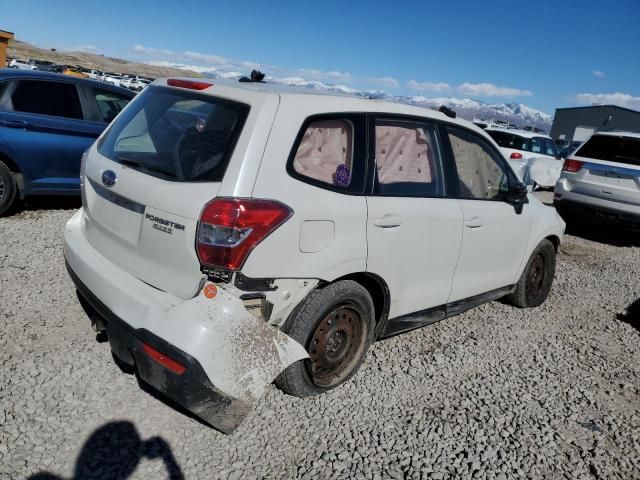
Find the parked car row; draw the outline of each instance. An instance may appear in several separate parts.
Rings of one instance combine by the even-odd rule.
[[[112,85],[129,89],[137,92],[141,91],[154,80],[136,75],[132,75],[106,72],[75,65],[59,65],[49,61],[29,59],[31,60],[10,59],[8,68],[27,70],[35,70],[60,73],[81,78],[88,78],[101,81]]]
[[[89,70],[85,72],[89,78],[132,90],[137,92],[141,91],[149,85],[153,80],[148,78],[124,74],[109,73],[96,70]]]

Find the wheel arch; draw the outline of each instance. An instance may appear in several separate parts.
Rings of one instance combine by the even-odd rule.
[[[561,241],[559,237],[556,235],[548,235],[545,239],[550,241],[553,245],[557,254],[558,251],[560,246]]]
[[[0,149],[0,161],[4,163],[14,174],[20,174],[24,173],[22,171],[16,162],[8,155],[2,151]]]
[[[25,185],[24,175],[22,170],[17,163],[13,160],[11,156],[0,150],[0,162],[4,163],[7,167],[13,174],[15,183],[17,187],[17,194],[19,195],[20,199],[24,199],[25,193]]]
[[[355,272],[336,279],[329,283],[334,283],[343,280],[351,280],[358,283],[367,290],[373,300],[376,324],[376,338],[384,326],[388,318],[390,306],[390,291],[388,286],[384,280],[378,275],[368,272]]]

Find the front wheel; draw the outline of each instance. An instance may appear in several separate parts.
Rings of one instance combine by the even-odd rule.
[[[511,304],[520,308],[527,308],[536,307],[542,304],[547,298],[551,288],[555,274],[556,256],[556,251],[554,246],[549,240],[544,239],[537,247],[532,254],[513,292],[505,298]]]
[[[367,290],[355,281],[347,280],[334,283],[310,293],[289,317],[281,330],[307,348],[310,358],[296,362],[283,371],[276,380],[276,385],[286,393],[301,397],[323,393],[345,382],[357,372],[374,338],[375,320],[373,302]]]
[[[6,165],[0,160],[0,216],[4,215],[12,206],[16,197],[17,187],[12,173]]]

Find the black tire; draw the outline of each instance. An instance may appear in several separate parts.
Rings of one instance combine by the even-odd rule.
[[[355,281],[343,280],[326,286],[310,293],[292,313],[284,324],[282,331],[303,345],[307,350],[311,358],[296,362],[283,371],[275,381],[276,385],[287,394],[302,397],[320,394],[334,388],[350,379],[359,369],[370,346],[374,342],[375,316],[373,301],[365,288]]]
[[[17,187],[12,173],[8,167],[0,160],[0,216],[3,216],[12,206],[15,200],[17,192]]]
[[[539,306],[546,300],[551,289],[555,273],[556,257],[556,251],[554,246],[549,240],[544,239],[537,247],[532,254],[515,288],[514,292],[507,296],[506,301],[519,308],[530,308]]]

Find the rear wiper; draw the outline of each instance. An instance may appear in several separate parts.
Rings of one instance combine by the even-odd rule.
[[[135,159],[121,155],[117,155],[117,159],[122,165],[126,165],[138,167],[149,172],[155,172],[160,173],[170,178],[177,178],[177,175],[174,173],[154,166],[150,166],[147,164]]]
[[[143,165],[141,161],[130,158],[122,155],[117,155],[117,159],[121,164],[125,165],[129,165],[138,166]]]

